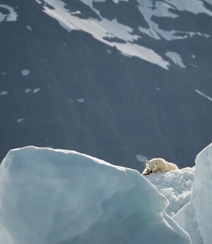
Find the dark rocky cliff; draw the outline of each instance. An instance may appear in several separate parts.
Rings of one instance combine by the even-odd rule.
[[[46,14],[43,8],[55,9],[47,1],[9,0],[3,0],[0,6],[0,12],[3,16],[0,25],[0,156],[1,160],[11,148],[28,145],[45,146],[75,150],[101,158],[109,162],[142,170],[144,166],[135,155],[141,155],[147,158],[156,157],[163,157],[176,163],[181,167],[194,165],[194,159],[197,153],[205,146],[211,142],[212,120],[212,105],[211,66],[212,56],[211,27],[212,17],[206,13],[195,14],[187,11],[170,10],[170,12],[178,14],[178,18],[173,18],[153,16],[151,20],[166,31],[174,29],[180,30],[182,35],[189,32],[196,33],[189,38],[168,40],[162,38],[156,39],[139,31],[139,25],[143,28],[150,28],[138,8],[139,1],[120,2],[117,4],[111,1],[93,3],[93,8],[99,11],[99,15],[82,1],[65,1],[70,12],[81,13],[78,19],[95,19],[102,18],[111,20],[115,18],[119,22],[133,29],[134,35],[140,35],[139,39],[127,43],[131,45],[137,44],[153,50],[169,64],[167,69],[138,57],[122,55],[118,45],[109,45],[97,39],[88,31],[76,30],[68,31],[59,24],[57,20]],[[185,68],[178,65],[165,54],[168,50],[177,53],[181,56]],[[16,21],[8,21],[11,10],[4,6],[10,6],[18,15]],[[126,43],[125,39],[120,40],[118,36],[108,40],[112,43]],[[203,7],[208,11],[212,11],[212,6],[204,1]]]

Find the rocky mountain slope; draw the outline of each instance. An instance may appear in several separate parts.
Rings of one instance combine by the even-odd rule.
[[[98,157],[110,162],[142,170],[144,159],[154,157],[163,157],[181,166],[194,166],[194,157],[203,147],[211,142],[212,120],[211,108],[212,104],[211,68],[212,58],[212,1],[184,0],[151,1],[133,0],[71,0],[2,0],[0,4],[0,156],[1,160],[10,148],[28,145],[45,146],[59,148],[72,149]]]

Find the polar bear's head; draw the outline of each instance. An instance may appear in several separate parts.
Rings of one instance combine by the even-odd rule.
[[[150,172],[148,173],[152,173],[158,170],[160,166],[160,161],[157,159],[152,159],[148,161],[146,161],[146,169]]]

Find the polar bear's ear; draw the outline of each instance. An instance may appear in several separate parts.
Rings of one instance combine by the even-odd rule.
[[[146,165],[148,162],[148,160],[146,160]]]

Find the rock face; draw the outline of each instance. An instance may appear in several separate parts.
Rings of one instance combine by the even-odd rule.
[[[189,1],[181,5],[179,1],[171,1],[165,5],[163,1],[112,1],[59,1],[41,0],[27,1],[3,0],[0,6],[0,82],[0,157],[3,158],[8,150],[12,148],[27,145],[48,146],[56,148],[72,149],[98,157],[110,162],[142,170],[145,166],[137,158],[162,157],[174,162],[180,167],[193,165],[196,153],[211,141],[212,117],[211,111],[212,99],[211,79],[212,19],[212,5],[207,1],[192,1],[192,9]]]

